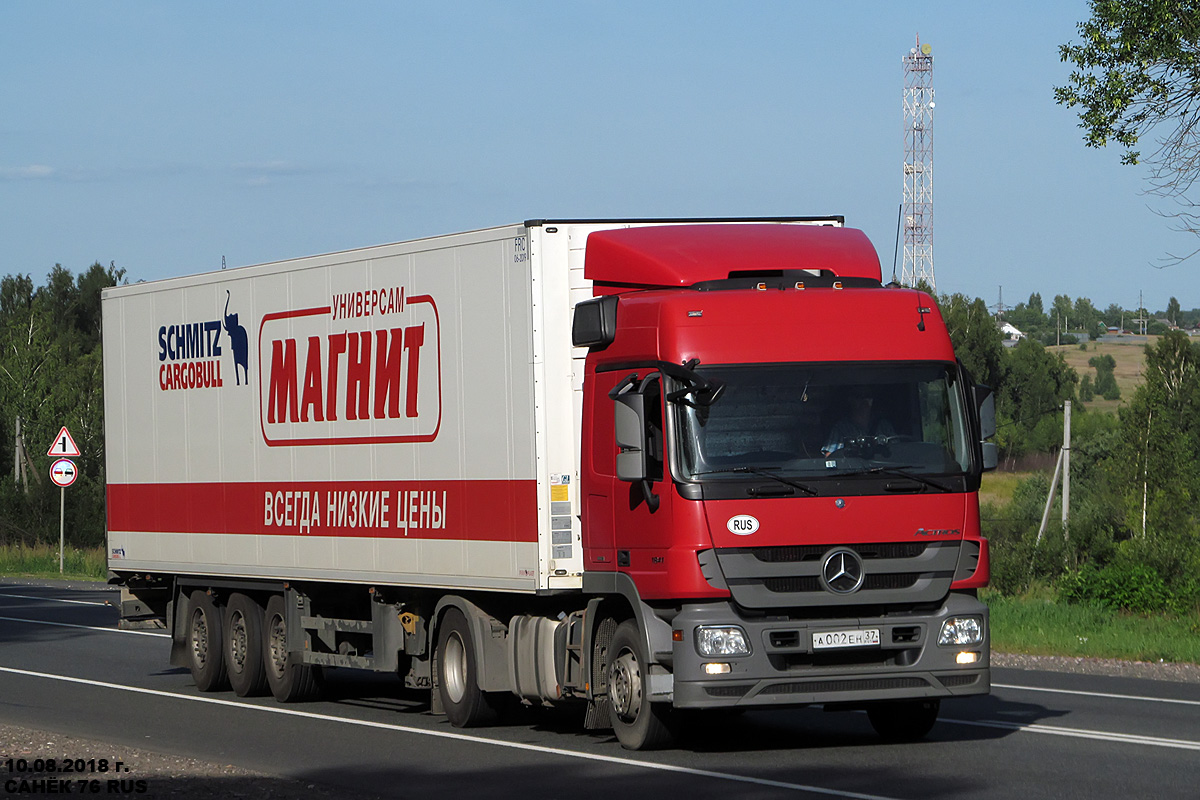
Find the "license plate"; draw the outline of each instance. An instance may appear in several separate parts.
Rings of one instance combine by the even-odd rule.
[[[857,630],[831,631],[814,633],[812,642],[813,650],[820,649],[875,646],[880,646],[880,634],[879,629],[861,629]]]

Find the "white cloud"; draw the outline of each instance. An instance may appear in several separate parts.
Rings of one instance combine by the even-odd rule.
[[[36,180],[53,178],[56,174],[55,168],[45,165],[34,164],[18,167],[0,167],[0,180],[10,181],[25,180]]]

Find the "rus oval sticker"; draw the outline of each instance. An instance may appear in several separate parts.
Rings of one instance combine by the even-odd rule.
[[[732,533],[736,535],[747,535],[755,533],[759,527],[759,522],[755,517],[748,515],[738,515],[729,519],[727,523],[727,529]]]

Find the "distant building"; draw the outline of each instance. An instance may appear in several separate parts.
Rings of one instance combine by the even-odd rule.
[[[1004,322],[1000,327],[1001,332],[1004,334],[1006,339],[1010,339],[1014,341],[1018,341],[1025,338],[1025,334],[1009,322]]]

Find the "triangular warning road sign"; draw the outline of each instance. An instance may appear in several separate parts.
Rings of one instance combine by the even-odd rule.
[[[81,454],[76,444],[65,426],[63,426],[54,441],[47,453],[48,456],[61,457],[79,457]]]

